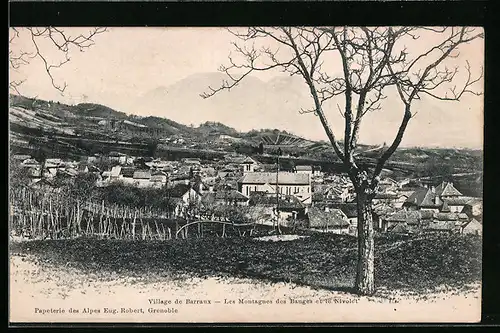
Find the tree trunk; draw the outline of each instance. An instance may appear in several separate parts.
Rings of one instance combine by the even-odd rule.
[[[371,201],[364,192],[362,189],[361,193],[357,193],[358,231],[358,257],[357,272],[355,288],[357,293],[361,295],[370,295],[374,293],[374,233],[372,215],[372,206]]]

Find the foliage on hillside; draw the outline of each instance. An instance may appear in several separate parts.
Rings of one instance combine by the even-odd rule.
[[[139,123],[147,126],[153,128],[160,128],[164,130],[168,134],[173,135],[181,133],[188,133],[190,129],[189,127],[178,123],[170,119],[152,116],[145,117],[141,117],[134,120]]]
[[[128,117],[126,113],[117,111],[109,107],[100,104],[90,103],[81,103],[75,106],[75,112],[80,114],[84,116],[108,118],[108,117],[113,118],[123,119]]]
[[[218,134],[225,135],[234,136],[238,137],[240,135],[238,131],[235,129],[219,122],[209,121],[206,122],[202,124],[200,124],[197,128],[193,129],[203,135],[214,135]]]

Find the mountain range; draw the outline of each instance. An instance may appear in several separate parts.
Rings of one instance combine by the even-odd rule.
[[[277,77],[266,82],[252,76],[245,77],[243,81],[229,91],[222,91],[212,97],[205,99],[200,96],[203,92],[208,92],[210,87],[217,88],[226,77],[224,73],[200,73],[189,76],[171,85],[158,87],[138,97],[134,103],[128,108],[132,113],[140,115],[152,115],[164,117],[186,124],[198,125],[207,121],[214,121],[222,123],[234,128],[239,131],[249,131],[253,129],[273,127],[283,129],[301,135],[304,129],[322,130],[318,121],[310,115],[300,115],[298,111],[309,106],[310,101],[304,85],[298,77]],[[290,119],[296,119],[300,126],[289,127]]]
[[[312,100],[307,86],[300,77],[281,74],[265,81],[251,75],[247,76],[236,86],[230,90],[224,90],[205,100],[200,94],[210,91],[208,87],[217,88],[228,77],[222,72],[209,72],[190,75],[169,85],[160,86],[131,98],[131,102],[123,102],[121,108],[129,113],[145,116],[150,115],[167,118],[180,123],[198,125],[207,121],[219,122],[243,132],[258,128],[277,128],[311,140],[327,140],[325,133],[318,118],[311,114],[301,114],[299,110],[311,108]],[[464,96],[461,102],[445,102],[423,97],[411,107],[417,116],[412,118],[402,142],[401,147],[421,146],[434,147],[478,148],[482,146],[482,107],[478,103],[478,96]],[[382,110],[367,114],[364,119],[360,136],[360,142],[367,144],[377,145],[392,141],[401,121],[403,107],[398,98],[396,91],[387,91],[387,97],[382,103]],[[344,120],[338,111],[343,105],[343,96],[326,102],[324,106],[329,122],[335,133],[343,133]],[[467,137],[462,134],[467,131]]]

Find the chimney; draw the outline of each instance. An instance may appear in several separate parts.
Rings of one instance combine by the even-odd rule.
[[[435,193],[435,188],[433,185],[431,188],[431,192],[434,193]]]
[[[185,182],[185,185],[189,185],[190,181],[187,179],[183,182]]]
[[[330,212],[329,207],[325,207],[325,212],[329,212],[329,210]]]
[[[437,196],[435,196],[434,200],[436,205],[440,204],[439,203],[439,197]]]

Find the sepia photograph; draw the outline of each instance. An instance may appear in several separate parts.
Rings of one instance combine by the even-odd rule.
[[[481,321],[483,206],[484,28],[465,26],[105,27],[18,27],[9,28],[9,180],[8,189],[9,323],[477,323]]]

